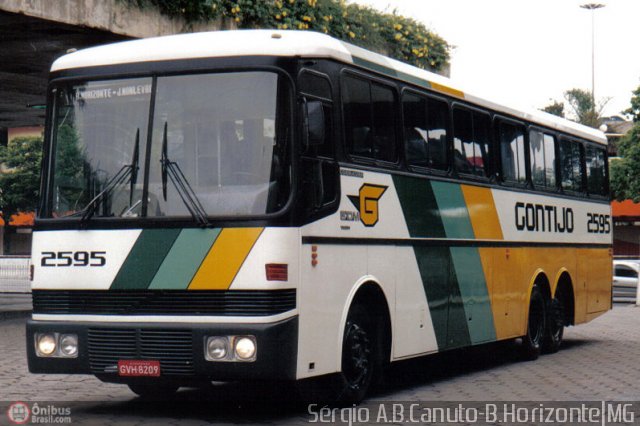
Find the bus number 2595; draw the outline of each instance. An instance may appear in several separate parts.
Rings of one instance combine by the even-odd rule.
[[[42,252],[41,265],[43,267],[101,267],[106,265],[106,251],[93,251],[89,252],[83,251],[78,251],[74,252],[70,251],[62,251],[58,252]]]

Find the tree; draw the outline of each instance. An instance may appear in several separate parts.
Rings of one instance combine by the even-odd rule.
[[[565,117],[564,108],[564,103],[558,101],[552,100],[552,103],[543,108],[542,111],[546,112],[550,114],[558,116],[563,118]]]
[[[570,119],[577,122],[590,127],[597,128],[601,125],[602,117],[602,112],[607,103],[609,102],[610,98],[602,98],[595,104],[590,91],[577,88],[573,88],[564,92],[564,97],[565,101],[560,101],[552,100],[552,103],[542,109],[544,111],[551,114]],[[568,117],[565,111],[565,106],[569,106],[571,113]]]
[[[13,214],[33,211],[37,208],[40,183],[40,177],[43,142],[43,137],[16,137],[5,147],[0,147],[0,161],[3,165],[5,170],[0,175],[0,207],[6,220]]]
[[[602,111],[610,99],[611,98],[602,98],[596,105],[592,96],[592,93],[586,90],[575,88],[564,92],[565,99],[575,115],[575,121],[590,127],[597,128],[600,126],[602,117]]]
[[[633,93],[631,101],[631,107],[623,112],[623,113],[632,115],[634,123],[640,122],[640,85]]]
[[[640,86],[633,92],[634,95],[631,100],[631,108],[626,111],[634,116],[635,123],[633,128],[621,139],[618,145],[618,155],[620,158],[610,161],[610,186],[613,199],[620,201],[627,199],[631,199],[635,202],[640,202],[640,97]]]

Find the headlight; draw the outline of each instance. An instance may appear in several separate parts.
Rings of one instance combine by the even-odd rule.
[[[77,334],[62,334],[55,332],[48,332],[46,333],[37,333],[34,335],[35,343],[36,355],[40,357],[65,358],[76,358],[78,355],[78,338]]]
[[[44,356],[50,356],[55,353],[57,347],[56,340],[57,340],[55,335],[51,333],[47,333],[45,334],[40,334],[36,335],[36,348],[39,355]]]
[[[257,344],[255,336],[207,336],[204,341],[204,357],[207,361],[230,362],[252,362],[256,360],[257,350]]]
[[[252,337],[239,337],[235,342],[235,353],[238,358],[243,361],[249,361],[255,359],[256,351],[256,344]]]
[[[210,337],[207,339],[206,350],[206,359],[211,360],[222,360],[227,356],[228,352],[228,339],[225,337]]]
[[[61,335],[59,340],[60,344],[59,346],[61,354],[67,357],[76,357],[78,352],[78,340],[76,335],[68,334],[66,335]]]

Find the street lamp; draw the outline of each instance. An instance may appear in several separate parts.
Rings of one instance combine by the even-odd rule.
[[[580,7],[591,11],[592,23],[592,58],[592,92],[591,90],[592,105],[594,116],[595,118],[595,46],[594,42],[595,38],[595,10],[605,7],[605,4],[597,3],[587,3],[580,5]]]

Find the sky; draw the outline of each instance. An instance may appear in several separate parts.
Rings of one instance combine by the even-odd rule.
[[[610,0],[598,1],[606,6],[593,12],[578,7],[592,0],[351,0],[387,12],[394,12],[415,19],[438,34],[454,47],[451,51],[451,79],[464,90],[493,101],[520,108],[540,109],[550,104],[553,100],[562,101],[564,91],[575,88],[591,91],[592,79],[592,12],[595,19],[595,99],[610,98],[602,112],[606,116],[617,114],[629,107],[632,91],[640,86],[640,56],[637,43],[638,35],[637,23],[640,18],[640,0]]]

